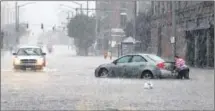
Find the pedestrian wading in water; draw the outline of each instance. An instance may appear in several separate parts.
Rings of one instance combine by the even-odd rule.
[[[182,58],[178,56],[175,56],[175,68],[178,73],[177,79],[178,78],[179,79],[183,79],[184,78],[185,79],[189,79],[189,69],[187,65],[185,64],[185,60]]]

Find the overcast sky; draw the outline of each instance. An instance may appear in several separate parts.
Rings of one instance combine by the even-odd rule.
[[[62,21],[66,21],[67,13],[66,15],[65,11],[75,11],[73,10],[68,8],[60,5],[61,4],[69,6],[73,8],[79,8],[80,6],[74,3],[70,2],[51,1],[47,1],[35,2],[32,1],[24,2],[19,1],[18,4],[20,5],[31,2],[34,2],[33,3],[20,8],[20,22],[28,22],[29,24],[29,28],[34,30],[39,29],[41,23],[43,23],[46,30],[53,28],[51,27],[55,25],[60,25]],[[89,8],[95,8],[95,2],[91,1],[89,3]],[[87,7],[86,2],[82,2],[78,1],[78,3],[82,3],[83,4],[83,8],[85,8]]]

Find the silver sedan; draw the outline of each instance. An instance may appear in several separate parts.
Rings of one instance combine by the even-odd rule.
[[[123,77],[130,78],[128,77],[141,78],[146,78],[150,79],[155,78],[160,78],[164,76],[173,75],[178,75],[173,73],[172,74],[173,66],[173,62],[168,62],[161,58],[161,57],[151,54],[134,54],[130,55],[126,55],[119,58],[113,61],[112,63],[100,65],[95,71],[95,76],[98,77]]]

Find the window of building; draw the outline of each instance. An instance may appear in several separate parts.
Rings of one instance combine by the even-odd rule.
[[[164,13],[168,12],[167,11],[167,1],[164,1]]]
[[[126,8],[127,7],[127,3],[125,2],[121,2],[121,8]]]
[[[164,12],[165,9],[165,5],[164,1],[161,1],[161,7],[162,15],[165,11]]]
[[[167,1],[167,10],[170,11],[171,11],[171,1]]]
[[[178,1],[178,9],[181,9],[181,1]]]
[[[160,8],[160,1],[158,1],[157,7],[157,11],[159,15],[161,11]]]

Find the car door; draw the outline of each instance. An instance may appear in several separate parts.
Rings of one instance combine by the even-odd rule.
[[[143,57],[139,55],[133,55],[131,61],[128,65],[126,69],[126,71],[129,75],[131,77],[135,77],[139,75],[144,68],[144,66],[145,68],[147,64],[147,60]]]
[[[115,66],[114,65],[113,70],[115,74],[115,76],[122,77],[125,75],[125,70],[127,66],[131,60],[132,56],[130,55],[126,55],[128,56],[124,56],[122,57],[117,60],[116,59]]]

